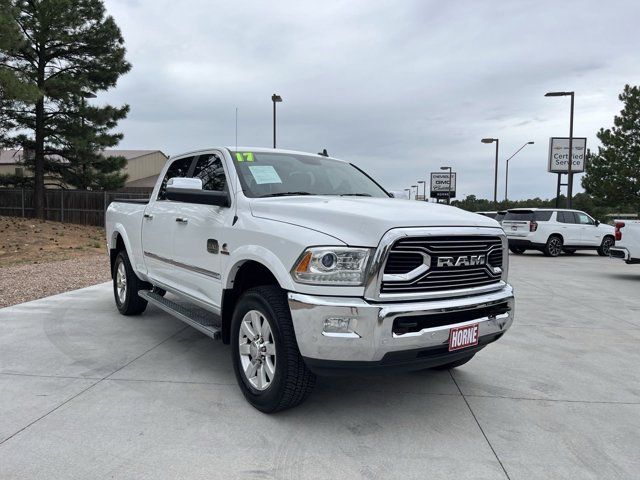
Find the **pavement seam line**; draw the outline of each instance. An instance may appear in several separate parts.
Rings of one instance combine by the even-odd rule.
[[[131,360],[124,365],[104,377],[101,378],[76,394],[66,400],[57,406],[31,422],[0,442],[0,446],[16,436],[41,420],[45,418],[65,405],[86,392],[116,373],[142,357],[151,351],[168,341],[182,332],[189,327],[185,327],[180,329],[176,332]]]
[[[482,434],[490,448],[508,480],[511,480],[509,475],[506,469],[494,448],[476,416],[471,407],[466,397],[462,391],[450,368],[449,373],[452,380],[456,386],[475,421]]]

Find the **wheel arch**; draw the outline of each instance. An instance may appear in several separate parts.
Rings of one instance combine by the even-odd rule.
[[[283,288],[275,273],[266,265],[262,262],[254,259],[245,259],[235,263],[229,271],[229,275],[226,283],[228,287],[223,290],[221,306],[221,321],[222,337],[223,343],[230,344],[230,336],[231,322],[235,307],[242,293],[251,288],[259,286],[274,285]]]

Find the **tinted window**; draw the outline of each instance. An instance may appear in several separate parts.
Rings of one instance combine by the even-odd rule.
[[[530,221],[534,220],[534,213],[531,211],[508,211],[503,219],[506,221],[512,220],[515,221]]]
[[[561,223],[578,223],[575,216],[573,212],[560,211],[558,212],[557,213],[557,221]]]
[[[160,187],[157,199],[160,200],[166,200],[166,186],[168,181],[172,178],[183,177],[187,177],[190,166],[194,157],[189,157],[176,160],[170,165]]]
[[[578,219],[578,223],[585,225],[593,225],[594,221],[586,214],[582,212],[576,212],[575,215],[576,215]]]
[[[535,220],[538,221],[548,221],[551,219],[552,211],[536,211],[534,215]]]
[[[227,187],[225,175],[221,159],[215,154],[207,154],[199,157],[198,159],[192,176],[195,178],[201,178],[203,185],[203,190],[208,190],[225,191]]]

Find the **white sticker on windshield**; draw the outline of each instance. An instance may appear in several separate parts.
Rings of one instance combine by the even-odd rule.
[[[257,184],[269,184],[282,183],[281,179],[276,171],[273,166],[248,166],[249,169],[254,179]]]

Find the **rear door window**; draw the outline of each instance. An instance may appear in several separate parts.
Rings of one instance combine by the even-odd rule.
[[[189,169],[194,158],[193,156],[179,159],[172,162],[167,171],[161,185],[158,193],[157,200],[166,200],[166,187],[169,179],[174,178],[181,178],[188,177]]]
[[[558,212],[557,213],[557,218],[558,222],[562,223],[573,224],[578,223],[577,219],[574,213],[575,212],[560,211]]]

